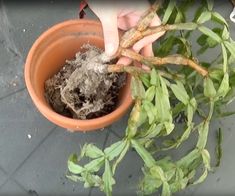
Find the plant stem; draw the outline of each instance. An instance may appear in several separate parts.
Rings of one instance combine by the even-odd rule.
[[[192,68],[202,75],[202,76],[206,76],[208,75],[208,71],[204,68],[198,64],[194,61],[185,57],[184,56],[175,54],[176,55],[170,55],[162,58],[158,57],[145,57],[129,49],[122,49],[121,54],[123,56],[128,57],[132,59],[142,63],[148,66],[152,67],[157,65],[158,66],[167,64],[180,65],[188,66]]]

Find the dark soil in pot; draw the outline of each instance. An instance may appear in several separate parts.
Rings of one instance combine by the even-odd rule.
[[[119,90],[125,84],[126,75],[118,73],[107,73],[106,69],[109,62],[102,50],[88,44],[82,46],[82,51],[77,53],[74,60],[67,60],[64,66],[53,76],[45,82],[45,95],[46,99],[53,109],[56,112],[65,116],[77,119],[91,119],[103,116],[112,112],[116,108],[118,99]]]

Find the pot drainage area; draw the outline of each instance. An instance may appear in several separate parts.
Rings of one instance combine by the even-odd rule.
[[[56,126],[47,120],[37,111],[30,98],[26,89],[23,76],[23,67],[26,57],[28,51],[35,40],[40,34],[53,25],[62,21],[69,19],[73,19],[78,17],[79,0],[65,1],[45,1],[39,3],[30,1],[10,1],[2,0],[0,3],[0,114],[0,195],[38,195],[42,196],[47,195],[79,195],[91,196],[104,195],[100,191],[94,188],[85,189],[81,183],[76,184],[70,181],[65,177],[67,166],[67,160],[70,154],[76,152],[80,152],[80,147],[85,143],[93,143],[102,148],[109,145],[118,140],[124,133],[127,122],[128,112],[122,119],[108,127],[98,131],[86,133],[81,132],[71,133],[62,128]],[[235,186],[234,181],[235,171],[232,167],[235,165],[234,146],[235,135],[233,130],[234,124],[234,116],[222,120],[213,122],[211,129],[216,129],[222,127],[224,136],[223,147],[223,157],[221,165],[217,170],[215,174],[211,173],[207,179],[203,184],[190,188],[183,192],[178,193],[177,195],[230,195],[235,192],[234,188]],[[114,186],[113,195],[136,195],[136,187],[141,177],[142,173],[139,169],[142,164],[135,152],[131,151],[120,165],[116,177],[116,185]],[[216,1],[216,7],[223,16],[229,20],[229,12],[226,10],[232,10],[231,5],[228,1],[224,2]],[[233,38],[235,38],[235,25],[231,24],[231,30]],[[87,9],[87,18],[94,18],[93,14]],[[209,140],[209,147],[214,146],[215,140]],[[173,155],[176,159],[180,150]]]

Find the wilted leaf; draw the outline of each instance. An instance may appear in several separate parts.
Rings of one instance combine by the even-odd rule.
[[[86,144],[85,146],[84,153],[85,151],[85,156],[89,157],[94,159],[100,157],[104,155],[102,151],[97,147],[93,144]]]
[[[209,11],[212,11],[214,3],[214,0],[206,0],[207,2],[207,6]]]
[[[210,156],[209,152],[205,149],[203,149],[201,153],[202,153],[203,162],[205,166],[206,169],[209,170],[211,169],[210,164]]]
[[[221,44],[223,57],[223,71],[226,72],[227,72],[228,62],[228,58],[227,51],[224,45],[225,44]]]
[[[137,98],[144,98],[145,94],[145,90],[143,85],[140,79],[136,77],[132,77],[131,84],[131,88],[132,96],[134,99]]]
[[[68,168],[71,173],[76,174],[80,174],[84,169],[84,168],[78,165],[77,162],[77,156],[76,154],[72,154],[72,156],[71,154],[68,160]]]
[[[107,147],[104,151],[105,155],[107,156],[109,161],[113,160],[115,157],[119,156],[122,151],[125,147],[126,143],[125,141],[121,141],[117,142],[113,144],[109,147]]]
[[[112,194],[112,185],[115,184],[115,179],[114,181],[113,176],[110,165],[108,160],[106,158],[105,163],[105,171],[104,171],[102,179],[103,179],[104,185],[104,191],[106,194],[106,196],[111,196]]]
[[[150,79],[150,83],[151,85],[155,85],[155,87],[158,83],[158,78],[157,73],[155,69],[153,69],[151,70]]]
[[[171,193],[169,184],[167,182],[163,182],[162,195],[163,196],[171,196]]]
[[[209,129],[209,125],[208,121],[206,121],[202,123],[198,130],[199,134],[198,142],[197,143],[197,147],[200,149],[204,149],[206,145],[208,134]]]
[[[205,170],[198,180],[193,183],[193,185],[195,185],[203,182],[206,178],[208,174],[208,172],[206,168]]]
[[[220,163],[222,156],[222,143],[223,137],[221,129],[219,129],[216,134],[217,143],[216,148],[216,153],[217,161],[216,166],[217,168],[220,164]]]
[[[149,87],[145,94],[145,99],[151,102],[153,101],[155,94],[155,86],[151,86],[150,89]]]
[[[132,139],[131,142],[132,145],[143,160],[147,167],[151,168],[155,163],[155,161],[151,154],[140,144],[139,143],[138,141]]]
[[[98,158],[93,160],[85,165],[84,166],[85,169],[90,172],[96,172],[103,166],[104,162],[104,157],[100,157],[102,158]]]

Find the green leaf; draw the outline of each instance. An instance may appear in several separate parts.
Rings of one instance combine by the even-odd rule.
[[[189,127],[189,123],[190,125],[193,119],[193,116],[195,112],[197,107],[197,103],[195,98],[192,98],[189,102],[188,106],[187,107],[187,118],[188,120],[187,124]]]
[[[226,47],[229,51],[234,58],[235,56],[235,44],[231,43],[227,41],[224,42],[224,43]]]
[[[216,155],[217,159],[216,166],[217,168],[220,164],[220,163],[222,156],[222,145],[223,137],[221,129],[219,127],[219,129],[216,134],[217,143],[216,148]]]
[[[153,101],[155,94],[155,86],[151,86],[150,89],[149,87],[145,94],[145,99],[151,102]]]
[[[203,182],[206,178],[208,174],[208,172],[206,168],[205,170],[198,180],[193,183],[193,185],[195,185]]]
[[[103,179],[104,185],[104,191],[106,194],[106,196],[111,196],[112,194],[112,185],[115,184],[115,179],[114,181],[113,176],[110,165],[108,160],[106,158],[105,163],[105,171],[104,171],[102,179]]]
[[[165,11],[164,18],[163,16],[162,23],[165,24],[168,22],[168,21],[172,13],[175,6],[175,0],[170,0],[166,10]]]
[[[177,164],[179,167],[187,169],[194,161],[195,160],[200,156],[201,156],[199,153],[198,149],[195,149],[193,150],[185,156],[178,161],[177,160]]]
[[[224,44],[221,44],[223,57],[223,71],[226,72],[227,72],[228,62],[228,58],[227,51]]]
[[[97,147],[93,144],[85,144],[84,149],[85,156],[89,157],[94,159],[100,157],[104,155],[102,151]]]
[[[81,181],[82,180],[80,176],[74,175],[66,175],[67,178],[75,182]]]
[[[169,135],[174,129],[175,125],[173,123],[169,122],[164,122],[164,125],[166,130],[166,134],[164,135]]]
[[[132,145],[143,160],[147,167],[150,168],[155,165],[155,161],[151,154],[137,141],[132,139],[131,142]]]
[[[72,154],[72,156],[71,154],[68,160],[68,169],[71,173],[75,174],[79,174],[84,171],[84,168],[78,165],[77,163],[78,159],[76,154]]]
[[[151,86],[150,83],[150,78],[149,74],[140,74],[140,78],[144,85],[148,88]]]
[[[220,43],[221,41],[221,39],[217,34],[207,27],[203,26],[199,26],[201,27],[198,27],[199,31],[200,31],[204,34],[210,37],[216,41],[216,42]]]
[[[205,35],[203,34],[199,36],[197,40],[197,43],[201,46],[205,46],[205,44],[207,40],[208,37]]]
[[[172,25],[172,28],[176,30],[188,30],[189,31],[194,30],[199,26],[197,24],[192,22],[187,22],[189,23],[180,23]]]
[[[212,0],[206,0],[207,2],[207,6],[209,11],[212,11],[214,3],[214,1]]]
[[[193,126],[191,123],[184,132],[177,143],[176,148],[177,148],[181,145],[179,144],[183,144],[181,143],[185,141],[189,138],[192,128],[193,128]]]
[[[230,36],[230,34],[227,27],[225,25],[222,33],[222,37],[224,40],[228,40]]]
[[[158,83],[158,78],[157,73],[155,69],[153,69],[151,70],[150,79],[150,83],[151,85],[155,85],[155,87]]]
[[[189,101],[189,97],[186,90],[185,89],[182,83],[181,82],[177,82],[177,84],[171,84],[170,87],[177,99],[186,105],[187,105]]]
[[[208,77],[207,76],[204,80],[204,95],[209,98],[214,98],[216,94],[216,90],[214,86],[213,81]]]
[[[221,15],[217,12],[212,12],[212,20],[218,22],[222,24],[226,24],[224,25],[228,26],[228,24],[226,20],[224,19],[222,15]]]
[[[167,182],[163,182],[162,195],[163,196],[171,196],[171,193],[169,184]]]
[[[121,152],[119,156],[115,161],[113,165],[112,170],[112,171],[114,175],[117,165],[119,164],[126,154],[130,146],[130,145],[129,141],[128,144],[127,142],[124,148]]]
[[[206,22],[210,20],[211,18],[211,12],[207,11],[203,12],[202,13],[198,19],[197,18],[197,23],[201,24]]]
[[[205,122],[200,125],[202,126],[199,126],[198,133],[199,131],[199,136],[197,144],[197,147],[200,149],[204,149],[206,145],[208,134],[209,129],[209,125],[208,121],[205,121]]]
[[[166,178],[163,170],[160,166],[156,165],[154,165],[154,166],[150,168],[150,171],[151,175],[159,179],[163,182],[166,181]]]
[[[230,89],[229,84],[229,76],[227,72],[226,74],[225,72],[224,77],[221,83],[217,92],[217,97],[221,98],[222,96],[222,98],[225,97],[229,90]]]
[[[154,112],[154,107],[155,107],[152,103],[148,101],[144,101],[143,103],[143,107],[147,114],[149,120],[149,124],[152,124],[154,122],[156,114]]]
[[[159,134],[163,127],[163,124],[159,123],[161,124],[157,124],[155,123],[151,125],[147,131],[145,131],[141,132],[139,136],[142,138],[150,139],[155,137]]]
[[[210,156],[209,152],[205,149],[203,149],[201,153],[202,153],[203,162],[205,166],[206,169],[209,170],[211,169],[210,164]]]
[[[113,160],[115,157],[119,156],[122,151],[125,147],[126,146],[126,142],[124,141],[120,141],[118,142],[117,142],[113,144],[109,147],[107,147],[104,151],[105,155],[107,156],[109,161]]]
[[[131,82],[131,90],[133,99],[138,98],[144,98],[145,94],[145,90],[143,85],[140,79],[136,77],[132,77]]]
[[[84,166],[85,169],[90,172],[96,172],[103,166],[104,162],[104,157],[100,157],[102,158],[98,158],[93,160],[85,165]]]

